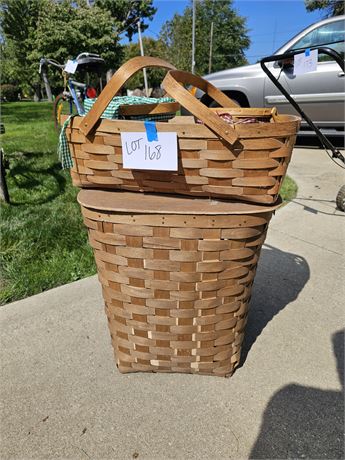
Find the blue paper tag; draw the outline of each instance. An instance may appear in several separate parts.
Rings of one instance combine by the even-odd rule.
[[[309,48],[305,50],[305,55],[306,57],[310,56],[310,49]]]
[[[149,142],[154,141],[158,141],[158,136],[156,127],[156,123],[153,121],[146,121],[144,122],[146,131],[147,139]]]

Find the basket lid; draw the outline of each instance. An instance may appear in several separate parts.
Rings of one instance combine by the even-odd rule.
[[[79,192],[78,197],[79,204],[87,208],[103,211],[146,214],[180,214],[213,215],[252,214],[266,212],[272,212],[281,206],[282,202],[280,196],[275,204],[271,205],[248,204],[243,202],[235,201],[223,201],[214,199],[202,198],[187,198],[174,196],[128,192],[116,191],[91,190],[84,189]]]

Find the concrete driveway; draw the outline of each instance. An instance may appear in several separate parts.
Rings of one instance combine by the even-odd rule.
[[[343,376],[344,318],[341,306],[344,298],[345,215],[335,210],[335,196],[344,180],[343,170],[334,166],[322,150],[296,149],[288,172],[299,184],[298,198],[277,212],[272,220],[256,278],[241,366],[230,379],[180,374],[119,374],[114,365],[101,293],[96,277],[85,279],[3,307],[0,312],[2,345],[1,350],[1,459],[152,459],[343,458]]]

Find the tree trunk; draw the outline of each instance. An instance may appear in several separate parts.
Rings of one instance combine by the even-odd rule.
[[[106,80],[108,84],[109,81],[112,77],[114,73],[114,70],[113,69],[109,69],[106,73]]]
[[[36,85],[33,87],[34,91],[34,102],[39,102],[41,99],[41,90],[40,85]]]

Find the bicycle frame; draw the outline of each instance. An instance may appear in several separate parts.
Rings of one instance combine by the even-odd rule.
[[[65,82],[69,90],[69,95],[68,100],[69,104],[69,108],[71,115],[73,112],[73,102],[77,109],[78,115],[81,116],[85,115],[84,109],[80,103],[78,99],[75,87],[83,88],[81,89],[86,90],[86,85],[78,82],[69,78]],[[49,64],[54,66],[60,69],[64,73],[65,64],[59,64],[55,59],[49,59],[43,58],[40,60],[39,73],[41,74],[45,74],[44,68]],[[81,53],[76,59],[86,58],[90,57],[93,58],[97,58],[98,55],[90,53]]]
[[[71,114],[73,110],[72,101],[72,99],[76,107],[79,116],[83,116],[85,115],[85,111],[83,107],[81,106],[76,93],[75,86],[78,86],[83,88],[84,90],[86,87],[86,85],[77,82],[70,79],[68,79],[67,84],[71,95],[73,99],[69,98],[69,104],[70,112]]]

